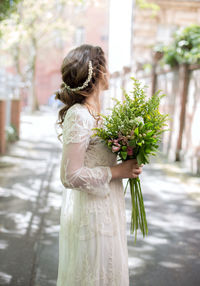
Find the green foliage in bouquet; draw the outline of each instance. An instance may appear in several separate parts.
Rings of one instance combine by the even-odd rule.
[[[109,149],[113,150],[113,144],[117,143],[113,140],[118,140],[120,147],[118,154],[121,160],[136,158],[139,164],[139,165],[149,163],[149,155],[156,155],[155,152],[159,147],[158,142],[161,141],[160,135],[165,131],[164,126],[167,126],[166,121],[168,117],[168,114],[160,114],[159,109],[160,99],[166,95],[164,94],[159,95],[160,91],[156,92],[152,97],[146,100],[146,94],[144,88],[141,87],[141,83],[133,77],[130,78],[134,81],[134,89],[131,96],[124,92],[125,99],[122,104],[118,99],[113,98],[116,102],[116,103],[112,110],[112,114],[108,115],[108,116],[101,114],[104,120],[103,127],[97,128],[93,128],[98,131],[93,136],[98,136],[104,140],[108,146]],[[134,152],[130,152],[132,148]]]
[[[158,150],[161,139],[161,134],[167,130],[162,127],[167,126],[166,122],[168,118],[168,114],[161,114],[159,110],[160,101],[166,94],[160,94],[161,90],[157,92],[152,96],[148,100],[144,88],[136,78],[132,77],[133,82],[133,90],[128,95],[125,90],[124,93],[125,100],[121,102],[113,97],[116,102],[112,110],[111,114],[107,115],[101,114],[103,121],[100,127],[93,128],[97,132],[92,136],[99,136],[102,140],[112,152],[117,154],[120,161],[124,161],[130,159],[137,159],[138,165],[149,163],[150,154],[155,156]],[[135,241],[136,243],[137,230],[139,225],[144,237],[148,232],[146,217],[139,177],[135,178],[130,178],[128,182],[130,186],[132,206],[131,232],[135,232]],[[126,186],[124,194],[126,193],[127,184]]]

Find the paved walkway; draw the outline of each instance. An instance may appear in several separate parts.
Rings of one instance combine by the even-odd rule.
[[[144,203],[145,205],[149,231],[148,236],[143,239],[141,232],[135,247],[131,235],[128,240],[129,249],[130,286],[196,286],[200,285],[200,204],[199,199],[200,191],[200,187],[192,183],[192,178],[185,181],[189,183],[182,182],[181,177],[165,174],[169,167],[158,163],[155,163],[144,167],[141,175]],[[127,209],[127,216],[130,216],[130,199],[126,197]],[[193,191],[187,189],[193,186]]]
[[[57,113],[44,108],[34,115],[22,114],[21,139],[10,147],[7,155],[0,157],[0,286],[47,286],[56,285],[58,254],[58,238],[61,197],[63,187],[59,178],[59,166],[61,155],[61,145],[56,137],[55,128],[55,122],[57,118]],[[180,286],[195,286],[200,285],[200,248],[199,244],[200,238],[200,202],[199,197],[200,189],[197,185],[199,179],[180,175],[173,166],[156,162],[143,168],[143,172],[141,176],[143,193],[149,229],[148,237],[143,238],[139,231],[136,245],[134,245],[134,239],[130,234],[129,228],[130,216],[130,196],[126,197],[128,227],[127,232],[128,236],[130,279],[130,286]]]
[[[35,115],[31,116],[24,114],[21,119],[22,123],[21,128],[21,139],[14,145],[10,148],[9,155],[1,158],[0,186],[0,234],[0,285],[27,286],[55,285],[57,273],[58,249],[59,214],[60,210],[62,187],[59,178],[59,164],[61,153],[61,145],[57,139],[54,125],[56,118],[56,114],[43,110],[46,112],[39,112]]]

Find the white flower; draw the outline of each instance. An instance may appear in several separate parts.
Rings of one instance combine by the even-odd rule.
[[[144,121],[142,117],[137,117],[136,119],[140,122],[142,122],[143,125],[144,123]]]
[[[133,120],[131,120],[131,123],[133,123],[137,125],[141,124],[140,123],[144,124],[144,121],[142,117],[137,117]]]

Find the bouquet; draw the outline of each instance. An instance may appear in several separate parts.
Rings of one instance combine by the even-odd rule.
[[[159,141],[161,141],[161,134],[167,130],[162,127],[167,126],[166,121],[168,118],[168,114],[161,114],[159,111],[159,106],[161,98],[165,96],[165,94],[160,94],[160,90],[147,100],[144,88],[136,78],[132,77],[133,83],[133,90],[129,96],[124,89],[123,91],[125,99],[121,102],[115,98],[111,98],[117,102],[112,109],[111,114],[107,116],[102,114],[102,123],[100,127],[93,128],[97,132],[92,136],[99,136],[111,151],[117,154],[118,160],[123,161],[131,159],[136,159],[139,165],[149,163],[149,159],[150,155],[156,155],[155,151],[158,151],[159,145]],[[129,183],[131,196],[132,205],[131,224],[130,231],[132,234],[135,230],[135,242],[136,244],[137,232],[139,226],[144,238],[144,236],[148,234],[148,228],[140,181],[139,177],[136,178],[129,178],[124,191],[125,196],[127,187]]]

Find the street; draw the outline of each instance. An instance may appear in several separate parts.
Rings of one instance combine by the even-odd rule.
[[[199,272],[200,266],[200,248],[199,244],[200,238],[200,204],[198,198],[193,199],[193,193],[188,193],[186,189],[189,185],[182,183],[177,177],[171,176],[167,176],[161,169],[160,165],[155,163],[144,167],[141,176],[144,203],[146,211],[149,232],[147,237],[143,238],[140,232],[135,247],[133,243],[133,237],[129,237],[129,257],[130,279],[130,286],[134,285],[139,286],[184,286],[188,285],[195,286],[200,285],[200,276]],[[129,210],[126,211],[130,216]],[[126,199],[127,204],[129,199]]]
[[[55,129],[55,122],[57,118],[57,110],[53,111],[45,107],[41,107],[41,110],[32,115],[21,112],[21,139],[11,146],[8,153],[0,158],[0,286],[47,286],[56,285],[58,257],[58,239],[61,198],[63,187],[60,181],[59,174],[62,144],[58,141]],[[134,235],[129,234],[131,209],[129,189],[126,195],[129,262],[130,286],[200,286],[200,202],[199,197],[200,191],[199,178],[194,178],[195,183],[191,184],[189,180],[184,180],[179,176],[174,175],[173,168],[163,166],[163,164],[154,159],[151,164],[143,167],[143,171],[140,176],[149,233],[144,239],[139,231],[136,246],[134,242]]]

